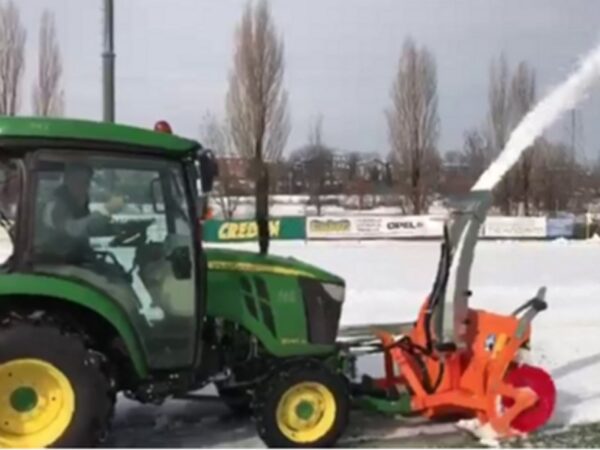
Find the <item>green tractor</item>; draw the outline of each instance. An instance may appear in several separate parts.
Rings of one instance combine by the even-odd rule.
[[[101,445],[106,440],[118,392],[141,402],[159,402],[169,397],[191,397],[193,392],[214,382],[223,400],[234,410],[252,412],[260,436],[268,446],[329,446],[340,436],[348,420],[350,392],[336,339],[344,294],[344,280],[325,271],[293,259],[233,250],[203,248],[201,236],[206,200],[217,171],[213,154],[196,142],[165,133],[112,124],[56,119],[28,118],[0,118],[0,220],[5,258],[0,275],[0,447],[57,447]]]

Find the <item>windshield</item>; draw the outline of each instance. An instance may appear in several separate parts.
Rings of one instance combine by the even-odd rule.
[[[118,156],[85,156],[47,152],[37,159],[33,176],[36,187],[34,194],[35,210],[34,242],[32,260],[35,271],[79,281],[92,286],[118,302],[148,339],[145,344],[152,347],[151,354],[156,355],[155,366],[184,365],[192,361],[195,336],[195,284],[193,223],[190,219],[185,186],[184,166],[180,162],[161,159]],[[171,332],[175,329],[179,330],[175,337]]]

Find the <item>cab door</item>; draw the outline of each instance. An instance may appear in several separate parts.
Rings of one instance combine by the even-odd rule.
[[[150,368],[166,370],[189,367],[196,361],[199,329],[197,294],[196,225],[189,199],[188,177],[183,162],[159,158],[85,152],[42,152],[34,157],[34,204],[33,269],[37,272],[66,278],[90,285],[119,304],[129,317],[140,339]],[[80,227],[70,217],[68,204],[82,193],[87,196],[87,212],[77,208],[78,220],[93,216],[98,217],[92,226]],[[92,176],[88,184],[73,186],[67,174],[74,164],[87,167]],[[116,196],[124,200],[123,207],[112,213],[106,209]],[[61,213],[69,216],[57,221],[52,209],[59,205]],[[102,224],[102,216],[110,218],[110,225]],[[86,230],[74,237],[72,230]]]

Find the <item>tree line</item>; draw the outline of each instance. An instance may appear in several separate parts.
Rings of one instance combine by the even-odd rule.
[[[27,39],[27,31],[22,22],[18,7],[13,0],[0,4],[0,115],[13,116],[19,114],[22,104],[21,91],[25,67],[25,50]],[[32,88],[32,107],[34,115],[43,116],[60,116],[64,114],[64,91],[62,85],[62,75],[63,71],[61,54],[56,32],[55,19],[53,13],[48,10],[44,10],[41,16],[39,28],[38,57],[37,73]]]
[[[258,194],[262,184],[270,185],[271,192],[297,193],[297,188],[309,195],[320,211],[321,196],[331,193],[352,194],[362,198],[384,190],[395,195],[398,203],[407,213],[418,214],[426,212],[432,202],[441,197],[465,192],[502,149],[514,128],[537,100],[536,72],[527,61],[520,61],[513,69],[503,54],[490,63],[488,86],[487,112],[481,123],[466,131],[462,149],[442,152],[439,148],[440,119],[438,105],[436,61],[432,53],[409,37],[402,46],[395,75],[391,81],[390,98],[385,112],[390,152],[375,159],[370,155],[337,151],[325,141],[323,116],[316,116],[308,131],[306,144],[282,157],[291,128],[290,107],[284,83],[285,65],[284,40],[276,26],[267,0],[247,3],[235,31],[233,56],[224,103],[224,118],[209,112],[202,118],[201,139],[204,145],[214,149],[223,160],[238,158],[246,162],[246,190]],[[505,177],[495,193],[496,207],[505,214],[532,214],[578,209],[600,194],[600,169],[578,164],[572,146],[541,137],[523,156],[516,167]],[[21,86],[25,69],[25,51],[27,33],[14,0],[0,3],[0,115],[17,115],[21,106]],[[37,72],[32,88],[32,105],[35,116],[59,116],[64,114],[63,68],[54,15],[46,9],[40,17]],[[222,164],[217,196],[226,214],[235,208],[235,194],[241,193],[239,174],[227,164]],[[336,165],[340,153],[344,154],[345,168],[342,175]],[[367,160],[373,160],[365,171],[356,169]],[[269,206],[256,204],[264,210]]]
[[[520,61],[513,69],[503,54],[490,63],[488,86],[487,113],[481,124],[465,131],[463,149],[440,152],[438,144],[440,125],[438,105],[436,61],[432,53],[409,37],[402,46],[395,77],[391,80],[390,101],[385,113],[390,150],[384,162],[352,182],[352,164],[365,155],[346,154],[348,168],[345,180],[341,180],[342,194],[362,194],[371,192],[376,181],[386,180],[404,211],[414,214],[425,213],[435,198],[466,192],[503,148],[512,131],[537,100],[536,70],[526,61]],[[202,136],[205,144],[213,148],[225,159],[235,157],[254,161],[249,179],[256,181],[262,163],[273,173],[288,179],[300,172],[304,191],[320,209],[320,196],[331,192],[331,175],[335,152],[323,139],[323,116],[318,117],[310,128],[305,145],[294,151],[284,161],[282,154],[290,129],[287,95],[282,82],[285,68],[283,39],[277,32],[266,0],[248,4],[236,31],[233,65],[230,74],[225,118],[221,121],[208,112],[203,121]],[[578,209],[600,194],[600,169],[578,164],[573,147],[541,137],[526,151],[516,167],[504,178],[494,193],[496,206],[502,213],[527,215]],[[227,216],[235,207],[234,195],[240,191],[239,174],[228,173],[229,167],[223,164],[219,189],[222,207]]]

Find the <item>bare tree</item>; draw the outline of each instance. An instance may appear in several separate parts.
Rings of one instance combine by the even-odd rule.
[[[216,182],[214,197],[225,219],[228,220],[232,219],[240,202],[240,197],[236,193],[236,177],[232,172],[227,160],[235,155],[231,148],[231,137],[228,129],[227,124],[220,122],[217,117],[210,113],[206,113],[202,121],[200,134],[203,146],[208,148],[214,151],[217,158],[220,162],[219,172],[219,176]]]
[[[7,115],[12,116],[17,114],[20,106],[20,86],[25,64],[24,52],[26,37],[26,31],[21,22],[19,11],[15,3],[11,0],[6,4],[0,4],[0,115]]]
[[[347,159],[348,166],[347,173],[348,181],[352,182],[357,178],[358,174],[359,165],[361,158],[360,152],[351,152],[348,156],[348,161]]]
[[[526,62],[522,61],[517,67],[512,79],[511,86],[511,102],[512,124],[511,128],[515,128],[525,115],[527,114],[534,104],[536,96],[536,81],[535,72]],[[515,193],[523,204],[524,212],[527,217],[530,213],[530,201],[532,186],[532,172],[534,168],[535,155],[534,152],[535,144],[530,148],[524,152],[517,167],[514,169]]]
[[[295,152],[290,159],[295,163],[302,166],[305,179],[311,201],[315,204],[317,211],[317,215],[321,215],[322,204],[321,200],[322,196],[325,192],[327,181],[331,173],[333,152],[323,142],[323,119],[320,115],[309,128],[308,144]]]
[[[229,79],[229,88],[226,104],[229,125],[235,149],[239,155],[253,160],[253,175],[255,180],[256,198],[256,214],[259,232],[259,241],[261,253],[266,253],[268,245],[268,172],[264,162],[279,160],[289,134],[290,128],[287,107],[287,92],[283,89],[284,63],[284,48],[282,39],[277,34],[267,0],[260,0],[254,9],[249,1],[247,5],[240,24],[236,30],[234,64]]]
[[[38,72],[37,79],[33,87],[33,109],[35,114],[39,116],[62,116],[64,112],[64,93],[61,86],[62,68],[62,63],[60,50],[56,35],[54,15],[50,11],[45,10],[42,15],[40,27],[39,41]]]
[[[539,209],[550,214],[566,210],[569,205],[569,201],[573,198],[575,173],[571,164],[569,164],[570,158],[570,152],[568,146],[560,143],[552,143],[541,137],[537,144],[540,149],[537,170],[533,173],[532,184],[533,188],[532,195],[534,202]]]
[[[254,9],[252,3],[248,3],[239,26],[236,31],[234,63],[233,70],[230,75],[226,106],[234,145],[238,153],[247,158],[254,158],[261,161],[270,161],[279,159],[288,137],[290,128],[287,110],[287,93],[283,87],[283,79],[285,66],[283,41],[277,34],[267,0],[260,0]]]
[[[404,183],[404,192],[408,197],[413,214],[423,213],[427,206],[435,179],[435,169],[438,158],[436,145],[439,134],[439,120],[437,106],[437,79],[435,62],[430,52],[425,48],[418,49],[412,39],[407,39],[404,44],[395,81],[391,92],[392,106],[387,112],[390,143],[397,162],[408,179],[408,183]]]
[[[489,144],[482,133],[478,129],[467,130],[464,136],[464,145],[461,158],[466,167],[468,180],[471,184],[475,183],[478,178],[488,166],[491,161],[491,152]]]
[[[488,115],[488,139],[493,156],[497,156],[501,152],[509,138],[511,130],[511,112],[510,82],[509,67],[505,56],[503,53],[496,61],[492,61],[490,68],[489,86],[488,95],[489,108]],[[496,192],[496,197],[503,214],[510,214],[511,207],[512,185],[512,173],[509,173],[501,180],[500,185]]]

